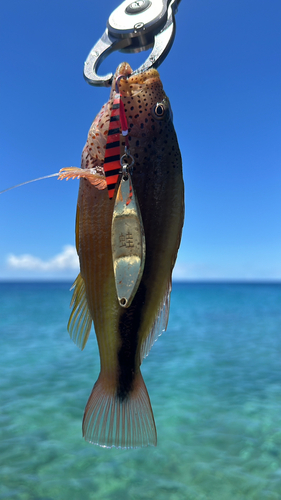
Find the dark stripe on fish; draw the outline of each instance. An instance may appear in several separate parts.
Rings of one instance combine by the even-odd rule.
[[[118,353],[118,365],[119,371],[118,375],[117,396],[122,400],[126,399],[126,398],[132,390],[135,377],[136,363],[136,354],[138,346],[138,332],[141,324],[142,306],[145,302],[146,288],[142,282],[141,282],[135,297],[131,305],[128,309],[124,309],[121,313],[119,321],[119,333],[121,342],[121,346]]]

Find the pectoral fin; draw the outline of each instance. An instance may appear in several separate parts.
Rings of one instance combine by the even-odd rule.
[[[73,290],[74,288],[71,304],[72,309],[67,327],[71,338],[76,344],[79,347],[83,350],[85,346],[89,336],[92,323],[92,318],[88,306],[85,288],[85,284],[83,278],[79,273],[72,287]]]

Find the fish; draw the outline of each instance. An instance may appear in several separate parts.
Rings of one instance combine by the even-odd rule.
[[[76,247],[80,264],[80,271],[73,285],[72,308],[68,325],[70,336],[80,348],[84,350],[93,322],[100,354],[100,371],[85,408],[82,427],[83,437],[89,442],[103,447],[134,448],[157,444],[157,433],[150,398],[139,367],[159,335],[167,328],[169,314],[172,272],[180,243],[184,217],[184,189],[181,154],[173,124],[170,102],[164,91],[158,71],[153,69],[134,74],[129,64],[121,63],[115,74],[108,102],[104,105],[91,125],[82,155],[81,168],[72,167],[60,170],[60,179],[80,177],[76,218]],[[143,271],[139,284],[129,307],[121,307],[116,291],[111,241],[111,228],[119,177],[110,186],[112,195],[109,197],[108,180],[105,175],[104,161],[117,80],[128,126],[128,139],[129,150],[134,162],[131,177],[141,216],[145,237],[145,259]],[[121,155],[125,152],[126,140],[120,134]]]

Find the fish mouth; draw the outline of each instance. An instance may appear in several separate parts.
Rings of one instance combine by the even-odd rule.
[[[115,90],[120,92],[124,95],[134,94],[137,90],[141,90],[145,86],[149,86],[152,84],[160,84],[162,87],[159,74],[157,70],[153,68],[148,69],[143,71],[139,73],[133,71],[131,67],[128,63],[124,62],[119,65],[115,74],[114,85],[116,88]]]
[[[128,63],[124,62],[118,66],[118,67],[115,74],[115,78],[117,79],[123,77],[126,79],[129,78],[133,71],[131,67]]]

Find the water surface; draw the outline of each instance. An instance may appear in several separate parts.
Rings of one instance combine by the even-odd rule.
[[[81,436],[81,425],[84,408],[99,371],[99,360],[94,331],[82,353],[70,339],[66,329],[69,313],[70,283],[0,283],[0,339],[1,345],[0,382],[1,409],[0,414],[0,499],[45,500],[281,500],[281,284],[174,284],[168,330],[156,343],[144,361],[142,371],[151,399],[158,432],[158,446],[132,450],[104,449],[86,443]]]

